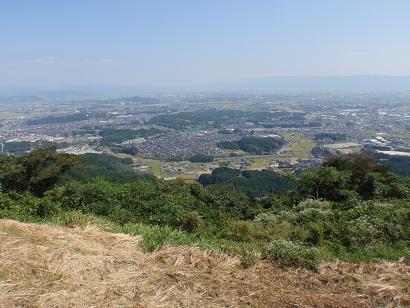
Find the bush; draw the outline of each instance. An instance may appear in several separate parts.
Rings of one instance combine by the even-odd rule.
[[[60,210],[60,205],[46,198],[38,198],[28,193],[24,194],[13,193],[5,194],[0,194],[0,218],[5,218],[16,219],[22,221],[38,221],[45,218],[58,214]]]
[[[138,235],[142,236],[143,240],[141,246],[144,251],[151,252],[161,246],[166,244],[175,245],[187,245],[192,243],[192,240],[189,235],[185,232],[178,230],[173,229],[167,226],[160,226],[140,224],[130,224],[123,227],[121,231],[134,235]]]
[[[230,235],[230,239],[231,238],[238,241],[251,242],[255,240],[269,240],[269,235],[266,229],[261,225],[246,221],[239,220],[232,224]]]
[[[77,227],[75,226],[83,227],[93,222],[90,216],[81,213],[79,212],[71,211],[69,212],[64,212],[60,215],[56,216],[54,220],[55,223],[61,225],[68,227]]]
[[[331,203],[328,201],[324,201],[311,199],[307,199],[302,201],[296,206],[296,210],[301,211],[308,209],[314,208],[315,209],[330,209],[331,207]]]
[[[43,198],[36,205],[35,214],[40,217],[43,218],[50,217],[55,215],[58,214],[61,209],[59,205],[57,203],[53,202],[50,200]]]
[[[305,225],[310,222],[324,222],[335,219],[334,218],[334,212],[330,210],[325,210],[314,208],[307,208],[300,212],[295,215],[296,222],[299,224]]]
[[[255,252],[248,250],[244,250],[241,254],[241,259],[240,257],[241,262],[241,266],[245,269],[252,267],[256,262],[257,260]]]
[[[201,217],[195,212],[186,215],[182,217],[181,222],[183,229],[187,232],[192,233],[196,232],[200,230],[204,227],[204,223]]]
[[[286,221],[283,221],[270,229],[271,237],[275,239],[291,240],[292,241],[304,242],[308,240],[311,236],[311,232],[303,226],[299,225],[296,225]]]
[[[265,212],[256,216],[254,220],[255,223],[263,225],[266,228],[271,228],[278,224],[278,218],[275,214],[266,212]]]
[[[315,248],[310,248],[294,242],[281,240],[274,240],[267,244],[266,244],[262,251],[262,257],[266,259],[271,260],[275,262],[281,266],[286,266],[305,267],[311,269],[315,269],[319,263],[319,259],[318,250]]]

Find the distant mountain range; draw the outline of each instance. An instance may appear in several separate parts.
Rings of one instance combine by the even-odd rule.
[[[132,96],[140,93],[191,92],[201,91],[202,92],[238,92],[242,93],[251,92],[263,92],[267,93],[282,92],[305,92],[328,91],[343,91],[350,92],[354,91],[375,92],[386,92],[391,91],[398,92],[410,92],[410,75],[393,76],[381,75],[354,75],[350,76],[320,76],[314,77],[292,76],[280,76],[224,82],[218,82],[205,84],[169,86],[164,85],[152,86],[130,85],[126,86],[104,85],[99,86],[93,85],[66,86],[61,88],[25,88],[21,87],[7,88],[0,88],[0,97],[23,96],[39,96],[51,98],[56,97],[79,97],[101,95],[109,95],[113,97],[124,96]]]
[[[262,91],[266,92],[275,91],[373,91],[410,91],[410,75],[403,76],[365,75],[355,75],[351,76],[327,76],[311,77],[289,76],[279,76],[256,79],[234,83],[228,86],[231,90],[248,91]]]

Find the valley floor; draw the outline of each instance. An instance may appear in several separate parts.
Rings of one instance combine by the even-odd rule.
[[[182,247],[163,247],[152,253],[145,253],[139,247],[140,238],[122,234],[108,233],[93,226],[72,228],[49,225],[26,224],[10,220],[0,220],[0,307],[28,306],[33,307],[211,307],[350,307],[403,306],[410,305],[410,265],[404,261],[363,264],[336,262],[322,263],[317,273],[301,269],[282,269],[267,262],[257,261],[256,265],[248,269],[241,268],[239,259],[221,254],[205,252],[196,248]]]

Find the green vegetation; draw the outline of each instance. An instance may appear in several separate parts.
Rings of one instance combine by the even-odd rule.
[[[105,145],[110,145],[119,144],[126,141],[136,139],[136,138],[147,137],[160,133],[161,131],[155,128],[134,130],[130,129],[118,129],[106,128],[99,133],[102,138],[101,143]]]
[[[161,170],[163,161],[162,163],[161,161],[154,159],[142,159],[143,164],[144,164],[148,165],[150,173],[159,178],[162,177]]]
[[[66,123],[78,121],[82,121],[90,119],[93,117],[104,117],[107,115],[104,113],[98,112],[90,113],[78,112],[80,113],[71,114],[60,116],[52,116],[43,118],[26,120],[28,121],[24,122],[28,125],[40,125],[47,124],[62,123]]]
[[[238,117],[243,117],[246,113],[241,111],[233,110],[215,110],[211,109],[209,110],[198,111],[190,112],[182,112],[170,114],[160,115],[154,116],[149,122],[149,124],[155,124],[174,129],[180,130],[185,129],[194,125],[210,125],[216,127],[220,126],[223,123],[234,123]]]
[[[284,155],[300,158],[309,158],[311,152],[314,148],[316,144],[313,140],[304,137],[300,134],[296,132],[288,132],[283,134],[284,139],[291,144],[288,147],[285,151]]]
[[[363,133],[365,136],[372,137],[376,137],[377,135],[377,131],[372,129],[366,129],[368,130],[364,130]]]
[[[133,161],[129,158],[119,158],[111,155],[103,154],[89,154],[80,155],[85,161],[85,163],[79,166],[75,166],[59,178],[60,182],[65,182],[75,180],[83,182],[88,181],[94,178],[99,177],[116,182],[128,182],[137,178],[138,176],[133,169]]]
[[[11,154],[15,154],[18,155],[26,153],[34,149],[44,148],[57,147],[64,147],[68,145],[66,143],[60,144],[55,143],[53,142],[47,141],[41,140],[43,141],[28,142],[30,141],[22,141],[8,142],[4,144],[4,152],[7,152]]]
[[[197,155],[191,156],[188,160],[195,163],[205,163],[212,162],[214,161],[214,157],[210,155],[198,154]]]
[[[326,139],[330,139],[335,142],[338,141],[345,141],[346,139],[346,134],[338,133],[318,133],[320,134],[316,134],[314,138],[316,140]]]
[[[233,187],[237,192],[242,192],[251,197],[262,197],[274,193],[276,194],[285,192],[295,188],[295,183],[289,178],[269,170],[256,171],[258,170],[248,170],[242,171],[225,167],[221,167],[213,170],[211,175],[203,174],[198,178],[198,182],[205,186],[219,187],[228,186]]]
[[[270,259],[284,266],[302,266],[313,269],[317,266],[318,262],[318,250],[315,248],[305,247],[296,243],[282,240],[274,240],[267,244],[264,248],[262,253],[265,258]]]
[[[170,162],[174,162],[189,161],[195,163],[207,163],[212,162],[214,161],[214,157],[211,155],[201,154],[197,154],[189,157],[170,157],[165,161]]]
[[[230,141],[220,142],[216,145],[223,149],[236,150],[240,150],[256,155],[268,154],[284,145],[282,139],[277,139],[269,137],[258,137],[250,136],[242,138],[238,141]]]
[[[307,125],[305,123],[305,113],[292,113],[283,111],[271,112],[261,112],[249,111],[226,109],[222,110],[212,109],[187,112],[172,113],[163,115],[158,115],[152,118],[149,122],[149,124],[155,124],[174,129],[181,130],[197,125],[219,128],[224,125],[236,123],[249,123],[260,124],[266,127],[272,127],[276,126],[287,127],[295,127],[314,126],[318,123],[314,123]]]
[[[112,231],[143,235],[143,248],[150,251],[163,244],[182,245],[195,245],[203,248],[238,254],[244,258],[243,264],[251,267],[253,256],[257,255],[285,266],[303,266],[314,269],[318,261],[335,258],[365,262],[376,259],[397,259],[401,257],[410,258],[410,208],[408,183],[368,157],[344,157],[329,159],[321,168],[297,176],[294,188],[282,194],[274,194],[261,199],[255,199],[225,185],[205,187],[198,183],[186,184],[176,181],[165,181],[152,178],[140,177],[121,183],[101,178],[95,178],[85,182],[69,181],[57,184],[58,177],[83,159],[49,150],[39,150],[25,156],[0,159],[0,217],[36,222],[52,222],[66,225],[96,223]],[[255,180],[263,182],[266,172],[241,172],[231,169],[222,169],[226,182],[242,177],[248,184]]]
[[[28,191],[38,196],[42,195],[56,184],[59,176],[63,174],[72,167],[83,162],[81,158],[75,155],[63,154],[58,154],[54,148],[48,149],[40,149],[23,156],[17,157],[13,156],[5,157],[0,160],[0,182],[2,187],[7,190],[11,190],[19,192]]]
[[[345,198],[345,193],[349,194],[352,192],[359,194],[361,198],[368,199],[376,197],[387,198],[405,198],[407,194],[406,188],[404,184],[404,179],[391,172],[388,165],[376,163],[372,157],[366,156],[346,156],[342,157],[333,157],[327,160],[317,172],[319,181],[315,183],[316,190],[323,198],[330,199],[341,200]],[[334,191],[333,186],[325,188],[322,186],[328,184],[327,180],[334,181],[338,181],[337,188],[338,192]],[[305,173],[302,177],[307,174],[308,179],[312,173]],[[321,178],[320,174],[325,174],[325,178]],[[330,195],[334,192],[336,195]]]
[[[314,155],[316,157],[324,157],[322,158],[331,157],[332,155],[332,153],[328,150],[330,149],[320,146],[314,146],[311,151],[312,155]]]
[[[378,161],[382,163],[388,164],[393,171],[398,174],[402,176],[410,177],[410,157],[408,156],[396,156],[379,153],[370,148],[365,148],[362,152],[373,157]]]

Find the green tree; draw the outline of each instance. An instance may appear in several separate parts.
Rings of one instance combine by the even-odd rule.
[[[351,175],[349,182],[348,189],[359,193],[362,198],[369,199],[378,196],[389,198],[403,198],[406,194],[405,189],[406,191],[405,185],[401,178],[390,171],[389,165],[377,163],[373,157],[361,155],[357,155],[355,156],[343,156],[333,157],[324,162],[323,166],[336,168],[339,171],[349,172]]]
[[[74,166],[82,163],[83,161],[80,157],[73,155],[57,153],[55,148],[49,148],[47,149],[40,149],[33,151],[29,154],[17,157],[12,156],[0,159],[0,183],[6,190],[25,191],[30,191],[39,197],[56,184],[59,176],[67,171]]]
[[[309,171],[302,174],[298,180],[298,189],[301,194],[306,197],[312,197],[316,199],[322,198],[337,201],[343,199],[343,191],[347,189],[349,182],[351,174],[345,171],[340,171],[333,167],[321,167],[315,171]]]

